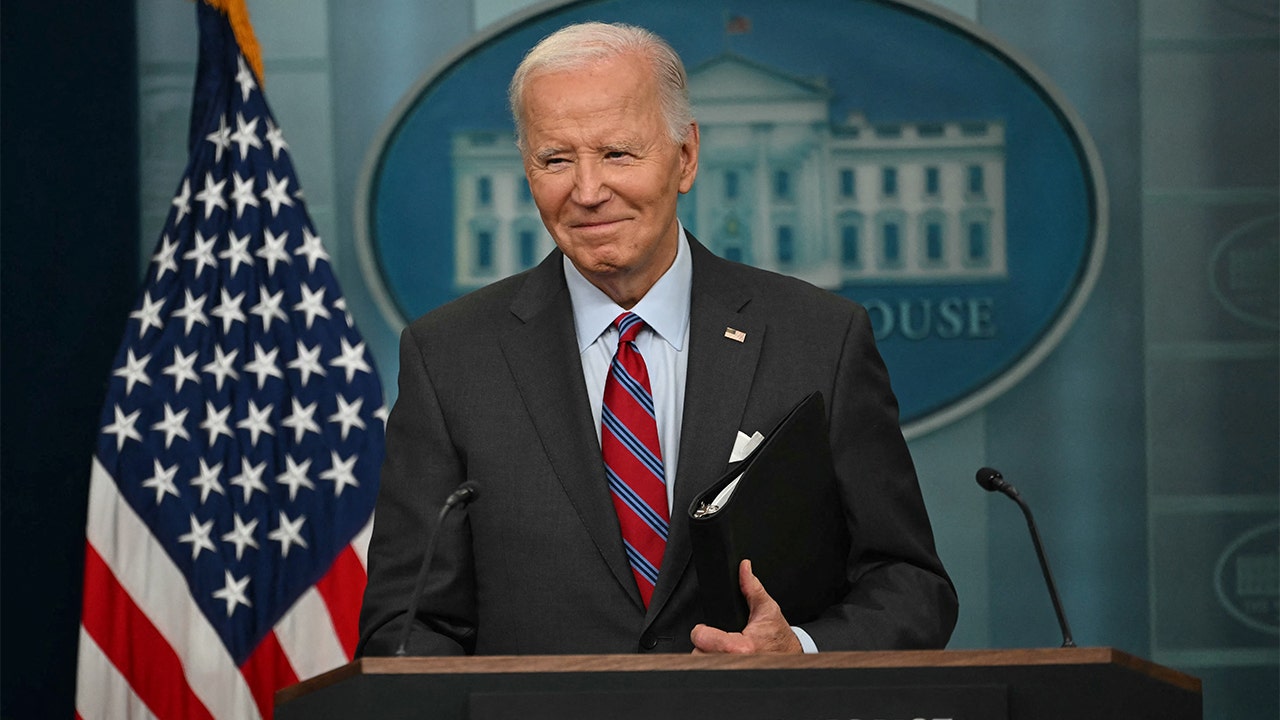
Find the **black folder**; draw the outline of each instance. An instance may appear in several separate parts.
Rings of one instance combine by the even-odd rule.
[[[706,624],[731,632],[741,631],[748,619],[748,606],[740,591],[738,568],[742,559],[751,559],[753,571],[792,625],[811,621],[848,592],[846,566],[851,541],[832,463],[824,401],[820,392],[814,391],[793,408],[745,459],[733,466],[693,502],[688,512],[695,565]],[[714,500],[734,478],[741,478],[729,499],[717,507]]]

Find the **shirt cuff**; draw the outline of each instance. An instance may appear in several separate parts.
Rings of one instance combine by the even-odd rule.
[[[789,626],[799,641],[805,654],[817,654],[819,650],[809,634],[798,626]]]

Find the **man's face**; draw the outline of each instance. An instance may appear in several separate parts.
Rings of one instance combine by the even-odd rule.
[[[578,70],[537,74],[528,80],[524,89],[525,167],[532,195],[544,222],[559,248],[589,280],[625,308],[634,304],[670,266],[676,255],[678,231],[676,208],[678,195],[691,189],[697,169],[698,136],[696,124],[682,146],[672,142],[661,112],[657,87],[649,62],[637,56],[624,55]]]

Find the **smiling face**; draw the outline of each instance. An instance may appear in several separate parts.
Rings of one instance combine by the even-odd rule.
[[[683,142],[673,142],[664,119],[652,66],[646,58],[631,52],[572,70],[543,72],[528,78],[523,92],[524,164],[532,195],[544,223],[560,249],[589,281],[626,309],[634,305],[672,264],[676,255],[678,235],[676,213],[677,197],[691,188],[697,171],[698,128],[692,123]]]

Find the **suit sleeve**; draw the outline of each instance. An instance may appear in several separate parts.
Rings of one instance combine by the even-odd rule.
[[[465,480],[465,468],[449,436],[437,389],[433,384],[420,341],[411,325],[401,335],[398,399],[388,419],[385,456],[368,560],[368,581],[360,617],[360,639],[356,655],[393,655],[403,631],[409,601],[430,533],[435,529],[438,513],[449,494]],[[456,510],[446,518],[431,566],[431,575],[412,628],[408,649],[410,655],[459,655],[473,650],[475,631],[475,588],[469,529],[465,511]]]
[[[958,606],[954,588],[938,557],[914,466],[900,429],[897,402],[891,390],[888,373],[876,346],[866,309],[857,305],[846,333],[830,400],[830,428],[833,459],[851,535],[851,548],[847,570],[851,589],[840,603],[803,627],[821,651],[944,648],[954,627]]]

